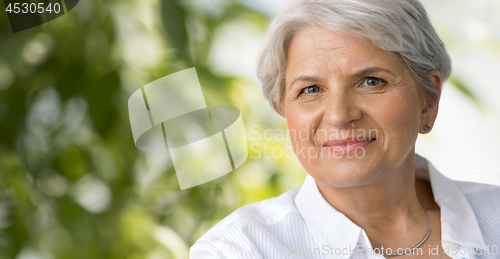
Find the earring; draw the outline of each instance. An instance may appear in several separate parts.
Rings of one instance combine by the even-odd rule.
[[[425,125],[424,128],[425,131],[429,131],[430,130],[430,126],[429,125]]]

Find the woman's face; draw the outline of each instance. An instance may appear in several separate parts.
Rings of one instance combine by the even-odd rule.
[[[304,167],[315,179],[332,186],[343,187],[360,185],[389,170],[398,168],[409,155],[413,155],[415,142],[418,134],[425,124],[432,125],[437,114],[437,107],[433,113],[426,109],[410,71],[404,63],[393,58],[387,53],[371,44],[354,37],[320,27],[307,27],[298,32],[291,41],[288,51],[286,78],[286,95],[283,101],[285,116],[288,123],[293,148]]]

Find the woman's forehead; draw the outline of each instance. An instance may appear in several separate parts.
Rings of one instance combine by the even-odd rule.
[[[380,67],[389,70],[397,70],[394,72],[401,72],[402,62],[395,59],[388,53],[365,40],[347,34],[342,32],[333,31],[320,27],[306,27],[298,32],[292,39],[288,49],[287,62],[287,77],[306,72],[313,73],[319,73],[323,71],[337,70],[346,75],[354,75],[361,69],[372,67]]]

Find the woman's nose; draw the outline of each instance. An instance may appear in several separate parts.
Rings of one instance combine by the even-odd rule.
[[[351,122],[352,123],[360,119],[362,115],[362,113],[359,107],[353,94],[348,91],[337,91],[331,94],[324,102],[325,107],[325,111],[323,116],[323,120],[331,126],[337,128],[342,128],[351,126]]]

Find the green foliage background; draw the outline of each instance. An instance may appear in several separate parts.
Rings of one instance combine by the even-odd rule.
[[[188,248],[213,225],[241,205],[277,195],[291,185],[281,186],[277,170],[267,170],[261,185],[245,190],[232,174],[198,187],[180,191],[174,171],[168,158],[143,153],[135,148],[129,124],[127,102],[133,92],[153,80],[189,67],[196,67],[208,105],[213,104],[230,104],[241,108],[244,118],[250,115],[244,99],[246,79],[216,75],[207,62],[215,30],[221,26],[236,19],[243,20],[264,31],[268,22],[268,18],[240,4],[229,1],[212,1],[216,4],[199,7],[192,1],[177,1],[85,0],[69,13],[47,24],[14,34],[11,31],[6,12],[0,12],[0,150],[0,258],[187,258]],[[160,53],[136,53],[133,44],[159,46]],[[141,62],[143,55],[154,60]],[[253,167],[248,160],[243,169]]]

